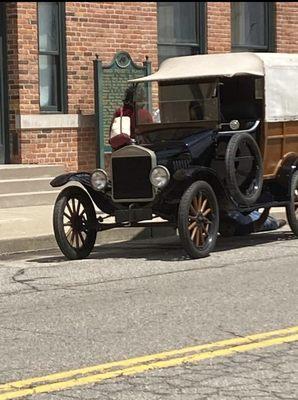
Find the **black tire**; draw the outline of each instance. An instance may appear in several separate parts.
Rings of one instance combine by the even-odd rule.
[[[261,193],[263,184],[263,165],[262,158],[259,147],[254,138],[249,133],[235,133],[228,143],[225,158],[227,187],[231,195],[239,204],[250,205],[255,204]]]
[[[60,192],[55,203],[53,217],[53,225],[55,237],[58,245],[62,252],[67,258],[72,260],[77,259],[82,259],[87,257],[93,249],[97,234],[96,223],[96,214],[91,200],[86,192],[81,188],[74,186],[69,186]]]
[[[286,206],[286,212],[288,223],[294,235],[298,236],[298,171],[296,171],[292,176],[291,182],[290,185],[290,204]]]
[[[219,220],[219,213],[217,200],[214,192],[211,186],[206,181],[196,181],[184,193],[179,204],[178,217],[178,228],[180,239],[185,250],[191,258],[200,258],[208,256],[215,246],[218,232]]]

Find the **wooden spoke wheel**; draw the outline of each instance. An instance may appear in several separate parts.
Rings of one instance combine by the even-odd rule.
[[[290,202],[286,207],[287,220],[292,231],[297,237],[298,235],[298,171],[296,171],[292,176],[290,190]]]
[[[97,231],[96,228],[96,214],[92,202],[87,194],[82,188],[71,186],[64,189],[59,195],[56,201],[54,209],[53,222],[54,231],[56,240],[59,247],[65,256],[70,259],[81,259],[87,257],[93,249],[96,238]]]
[[[215,245],[217,237],[219,221],[219,216],[217,200],[213,190],[207,182],[201,181],[196,181],[184,193],[180,202],[178,214],[178,228],[181,241],[186,252],[193,258],[200,258],[208,256],[213,249]]]

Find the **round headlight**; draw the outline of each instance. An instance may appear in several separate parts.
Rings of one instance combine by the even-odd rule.
[[[240,125],[239,121],[237,120],[232,120],[229,125],[230,127],[230,129],[235,130],[239,129]]]
[[[91,181],[92,187],[96,190],[100,190],[104,189],[106,185],[108,180],[107,175],[105,171],[101,169],[97,169],[99,170],[95,170],[91,175]]]
[[[170,174],[167,168],[163,166],[156,166],[151,170],[150,177],[150,181],[154,187],[155,186],[157,188],[161,188],[165,187],[168,183],[170,179]]]

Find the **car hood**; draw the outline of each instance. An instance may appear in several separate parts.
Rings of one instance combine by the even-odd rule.
[[[163,140],[150,144],[145,145],[143,146],[155,152],[158,160],[177,156],[183,153],[189,153],[192,158],[196,158],[200,156],[213,142],[216,133],[212,130],[206,130],[177,140]]]

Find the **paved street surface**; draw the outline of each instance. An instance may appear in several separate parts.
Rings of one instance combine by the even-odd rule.
[[[280,231],[230,239],[219,239],[216,249],[209,257],[201,260],[188,259],[176,238],[110,244],[97,247],[87,260],[67,262],[58,251],[25,254],[0,258],[0,400],[19,398],[47,400],[87,399],[130,400],[147,399],[207,400],[262,399],[298,399],[298,240],[293,237],[286,226]]]

